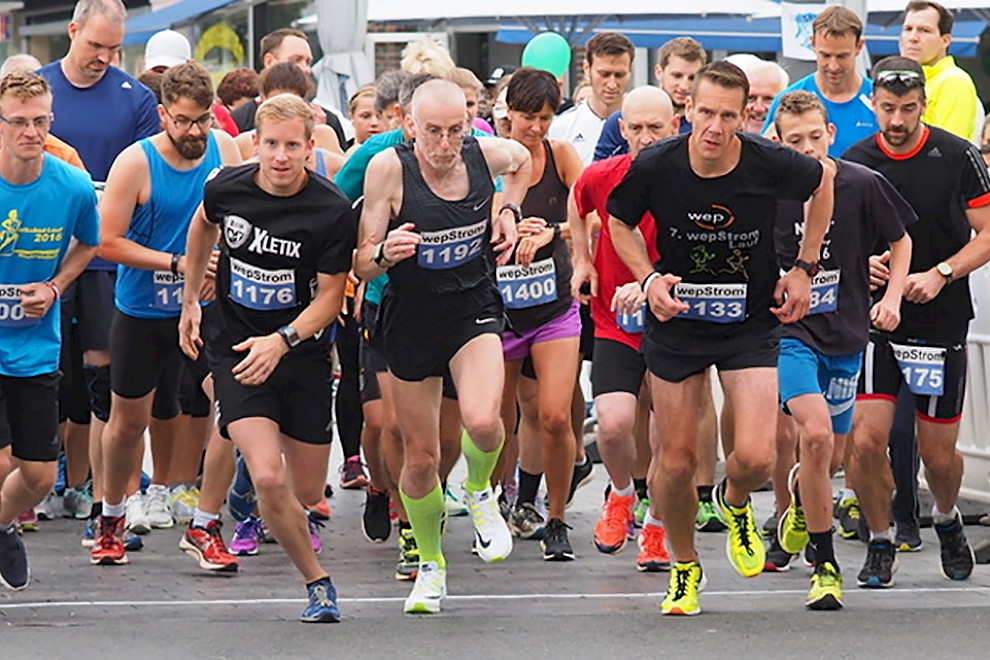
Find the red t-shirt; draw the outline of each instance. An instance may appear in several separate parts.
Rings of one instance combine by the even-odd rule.
[[[214,102],[212,109],[214,116],[220,128],[233,137],[237,137],[240,131],[227,108],[218,102]]]
[[[601,221],[601,232],[594,263],[598,278],[598,295],[590,299],[595,338],[615,340],[638,351],[643,333],[630,333],[619,327],[615,314],[610,308],[615,289],[636,279],[615,251],[608,225],[609,215],[605,208],[608,197],[625,175],[632,161],[632,156],[627,154],[594,162],[586,168],[574,186],[574,195],[578,211],[583,217],[595,210]],[[656,226],[653,216],[647,212],[638,226],[643,235],[650,260],[654,263],[658,258],[656,243]]]

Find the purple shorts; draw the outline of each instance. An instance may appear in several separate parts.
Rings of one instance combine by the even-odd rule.
[[[531,352],[531,345],[563,338],[579,337],[581,333],[581,321],[578,301],[575,300],[567,311],[556,318],[540,326],[522,333],[521,336],[511,331],[502,332],[503,355],[506,361],[523,359],[529,356]]]

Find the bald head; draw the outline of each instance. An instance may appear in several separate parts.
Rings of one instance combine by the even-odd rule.
[[[630,148],[630,152],[635,156],[644,148],[657,141],[676,134],[679,127],[679,118],[675,116],[673,103],[669,95],[660,88],[652,86],[644,86],[632,90],[624,99],[620,121],[620,129]]]
[[[672,100],[666,91],[651,85],[636,88],[626,95],[622,107],[623,117],[627,114],[649,113],[653,115],[661,114],[665,116],[672,116],[674,111]]]
[[[42,67],[41,62],[33,56],[28,54],[16,54],[8,57],[0,67],[0,78],[10,73],[18,71],[36,71]]]
[[[429,80],[420,85],[413,94],[412,103],[412,115],[418,119],[424,112],[428,113],[436,110],[456,108],[461,108],[462,112],[466,113],[466,100],[463,90],[455,83],[445,80]]]

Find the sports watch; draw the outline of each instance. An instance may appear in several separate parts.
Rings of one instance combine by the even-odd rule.
[[[288,348],[290,349],[294,348],[300,344],[302,340],[297,331],[290,325],[286,325],[279,328],[277,332],[285,342]]]
[[[951,265],[944,261],[937,263],[936,268],[937,272],[944,277],[947,281],[951,281],[954,275],[954,271]]]
[[[798,258],[794,263],[794,267],[798,268],[806,272],[809,277],[813,277],[819,273],[820,269],[820,264],[818,261],[810,262],[804,261]]]

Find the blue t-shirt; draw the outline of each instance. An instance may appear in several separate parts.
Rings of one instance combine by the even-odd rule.
[[[622,115],[621,110],[613,113],[606,120],[594,152],[593,160],[601,160],[629,153],[629,144],[621,134],[619,120]],[[681,115],[678,134],[683,134],[691,132],[691,123]]]
[[[183,254],[186,250],[186,239],[191,219],[203,197],[203,187],[212,172],[223,164],[215,136],[210,132],[207,141],[207,149],[199,165],[189,170],[177,170],[164,160],[149,138],[139,141],[148,163],[150,180],[150,196],[147,202],[135,208],[125,238],[150,249],[173,254]],[[171,274],[170,270],[154,271],[119,265],[115,291],[115,304],[120,311],[132,317],[151,319],[178,317],[181,311],[181,302],[184,277]]]
[[[60,308],[57,300],[42,319],[25,319],[17,285],[50,281],[55,275],[73,237],[85,245],[94,246],[100,244],[95,192],[90,177],[84,172],[45,153],[40,177],[25,185],[13,185],[0,178],[0,375],[16,377],[29,377],[55,372],[59,367],[61,342],[60,329]]]
[[[852,99],[843,103],[832,102],[823,96],[815,82],[815,74],[812,73],[794,83],[775,98],[768,112],[761,134],[765,134],[772,124],[781,96],[789,92],[798,90],[812,92],[821,99],[827,110],[829,122],[836,126],[835,142],[829,148],[828,155],[833,158],[839,158],[849,146],[877,132],[878,128],[874,112],[872,108],[870,98],[873,88],[872,81],[864,77],[858,94]]]

